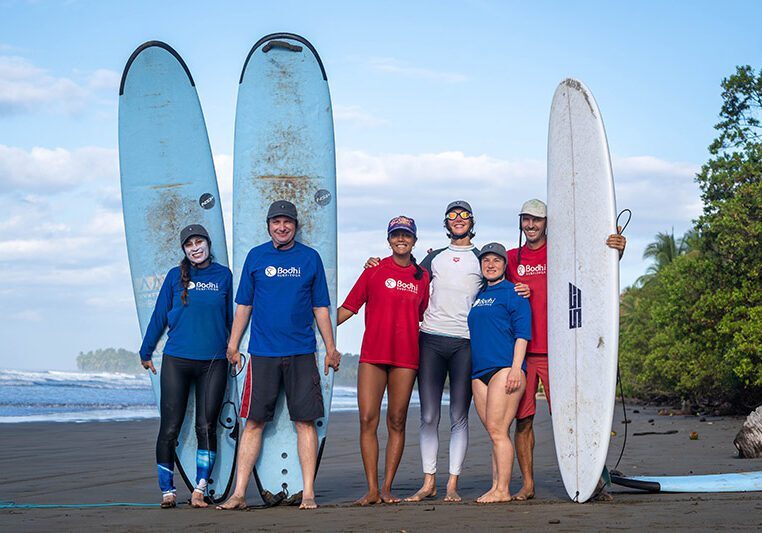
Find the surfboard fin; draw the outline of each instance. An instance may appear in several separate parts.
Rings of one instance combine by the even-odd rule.
[[[286,494],[282,491],[274,495],[270,492],[265,490],[261,492],[261,496],[264,502],[266,507],[270,507],[275,506],[281,504],[286,497]],[[301,491],[299,494],[301,498]]]
[[[303,492],[300,491],[283,500],[282,504],[290,506],[300,505],[302,501]]]

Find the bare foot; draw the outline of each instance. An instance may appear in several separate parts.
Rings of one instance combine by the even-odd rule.
[[[358,506],[365,506],[377,504],[383,502],[377,491],[370,491],[361,498],[355,501],[353,505]]]
[[[381,499],[383,503],[390,504],[395,504],[400,502],[401,498],[397,497],[392,494],[390,490],[382,490],[380,494],[381,494]]]
[[[463,501],[457,491],[457,483],[458,477],[451,474],[447,484],[446,495],[444,499],[445,502],[458,502]]]
[[[192,492],[191,501],[191,506],[195,508],[205,508],[209,506],[204,499],[204,494],[202,491],[193,489],[195,490]]]
[[[176,495],[173,493],[163,494],[161,505],[161,509],[176,508]]]
[[[509,502],[512,498],[508,492],[503,492],[496,490],[492,490],[479,497],[476,501],[483,504],[492,503]]]
[[[425,499],[429,498],[433,498],[437,496],[436,486],[428,486],[424,484],[415,494],[411,496],[404,499],[405,502],[419,502]]]
[[[247,508],[247,505],[244,497],[240,497],[233,495],[225,502],[221,505],[215,507],[218,510],[243,510]]]
[[[526,501],[530,500],[534,498],[534,490],[533,486],[529,487],[524,484],[520,490],[513,498],[514,500],[519,501]]]
[[[446,495],[444,499],[445,502],[460,502],[463,500],[462,499],[459,495],[456,489],[448,489]]]
[[[299,509],[303,509],[307,510],[316,509],[318,506],[314,498],[303,498],[301,503],[299,507]]]

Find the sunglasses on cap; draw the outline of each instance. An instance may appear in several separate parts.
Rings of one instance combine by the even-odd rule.
[[[451,211],[446,214],[446,219],[451,220],[455,220],[459,217],[463,219],[469,219],[473,218],[473,214],[468,211],[463,211],[459,212]]]

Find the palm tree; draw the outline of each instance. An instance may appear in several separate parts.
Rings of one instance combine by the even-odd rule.
[[[643,259],[652,259],[653,261],[646,270],[646,274],[637,279],[636,284],[642,286],[651,279],[665,266],[671,263],[679,256],[698,251],[700,235],[695,229],[688,230],[681,238],[676,239],[674,235],[674,227],[670,233],[665,233],[659,232],[656,236],[656,240],[648,244],[643,253]]]

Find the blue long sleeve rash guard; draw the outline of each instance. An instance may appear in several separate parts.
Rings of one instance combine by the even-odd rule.
[[[151,319],[147,329],[139,352],[142,361],[150,360],[158,342],[165,329],[168,328],[168,339],[163,350],[165,354],[188,359],[209,360],[225,355],[233,317],[232,274],[229,268],[214,262],[202,270],[191,266],[187,300],[187,305],[183,304],[181,297],[184,290],[181,280],[180,267],[174,267],[168,273],[161,287]]]
[[[514,345],[517,338],[531,340],[531,312],[529,301],[515,293],[514,284],[506,280],[494,285],[485,287],[477,296],[468,317],[471,340],[472,364],[472,378],[476,379],[494,369],[512,366]],[[523,361],[522,370],[526,371],[526,360]]]

